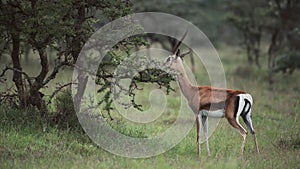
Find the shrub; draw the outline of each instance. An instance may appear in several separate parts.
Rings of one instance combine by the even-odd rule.
[[[300,52],[290,52],[292,53],[288,53],[285,55],[280,56],[276,61],[276,65],[275,72],[280,72],[292,74],[296,69],[300,69]]]
[[[69,88],[62,91],[61,92],[61,93],[56,96],[54,103],[56,111],[51,119],[52,123],[60,128],[71,129],[81,128],[78,120],[76,114],[72,98],[71,89]]]

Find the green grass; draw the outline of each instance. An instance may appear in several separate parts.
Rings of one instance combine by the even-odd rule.
[[[267,83],[265,69],[260,70],[254,67],[252,72],[244,59],[238,56],[234,48],[223,48],[219,53],[226,71],[227,85],[231,88],[246,90],[253,95],[254,100],[253,113],[253,123],[256,130],[259,147],[261,154],[257,154],[250,134],[248,135],[243,158],[239,156],[240,147],[242,139],[240,135],[229,125],[225,119],[221,120],[217,128],[209,140],[212,155],[208,157],[204,143],[200,160],[197,155],[196,133],[194,128],[178,145],[165,153],[154,157],[142,159],[133,159],[117,156],[105,151],[92,142],[87,135],[80,130],[71,130],[58,128],[54,126],[43,132],[41,128],[42,122],[34,111],[22,111],[9,109],[4,106],[0,106],[0,168],[122,168],[197,168],[299,168],[300,156],[300,127],[299,123],[300,101],[300,71],[290,76],[280,74],[276,76],[276,83],[271,91]],[[168,101],[170,108],[155,122],[145,125],[127,122],[115,112],[111,115],[116,119],[110,123],[113,128],[126,135],[137,137],[149,137],[164,131],[173,123],[177,116],[176,111],[180,102],[175,93]],[[200,72],[196,78],[205,77],[205,72]],[[204,78],[203,84],[209,84]]]

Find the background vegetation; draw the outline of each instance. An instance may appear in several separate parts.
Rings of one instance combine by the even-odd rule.
[[[299,124],[300,98],[299,76],[300,56],[299,49],[300,45],[299,18],[300,3],[296,0],[230,1],[221,0],[199,1],[190,0],[160,1],[108,1],[104,0],[86,1],[65,0],[61,1],[17,0],[2,0],[0,6],[0,31],[1,35],[0,76],[0,152],[1,168],[146,168],[297,168],[300,160],[300,128]],[[223,119],[210,139],[212,156],[208,157],[204,150],[200,159],[197,158],[196,134],[193,129],[182,142],[167,152],[155,157],[144,159],[129,159],[113,155],[96,146],[82,130],[76,118],[69,87],[72,82],[70,76],[75,62],[82,46],[89,36],[98,28],[112,20],[131,13],[145,11],[167,12],[184,18],[195,24],[210,38],[217,49],[225,69],[228,87],[245,90],[252,94],[254,99],[253,121],[258,134],[258,141],[261,151],[260,155],[256,154],[252,140],[248,138],[244,157],[238,157],[241,138]],[[167,37],[150,35],[126,39],[108,53],[106,62],[98,70],[99,95],[103,98],[101,103],[105,113],[101,114],[101,118],[106,118],[115,129],[124,134],[135,137],[148,137],[158,134],[168,128],[176,120],[179,100],[175,91],[179,90],[171,76],[156,78],[161,72],[154,70],[143,72],[146,78],[136,78],[134,82],[145,90],[142,91],[132,89],[134,106],[142,105],[147,108],[147,103],[140,103],[136,97],[147,97],[151,88],[162,87],[170,92],[168,98],[169,109],[156,121],[147,125],[133,124],[125,120],[113,109],[109,87],[111,83],[111,70],[107,66],[116,67],[124,58],[128,57],[133,48],[155,45],[169,50],[176,41]],[[204,68],[198,65],[194,69],[199,84],[210,85]],[[194,61],[186,58],[186,64],[192,68]],[[78,75],[78,81],[85,82],[85,77]],[[82,93],[77,92],[75,99],[81,99]]]

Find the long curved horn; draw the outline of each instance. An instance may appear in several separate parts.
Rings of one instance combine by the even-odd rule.
[[[186,31],[181,39],[174,47],[172,51],[172,54],[176,54],[177,51],[180,45],[186,36],[187,34],[187,29]]]

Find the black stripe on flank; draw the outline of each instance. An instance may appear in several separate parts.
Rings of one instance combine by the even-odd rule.
[[[245,104],[241,113],[241,114],[242,117],[246,116],[249,112],[251,108],[251,104],[249,100],[248,99],[244,99]],[[246,110],[245,110],[248,104],[249,106],[250,107]]]
[[[201,105],[200,109],[201,107],[201,109],[214,110],[224,109],[225,105],[225,101],[220,101],[222,102],[210,103],[209,103]]]
[[[238,95],[236,98],[236,101],[234,113],[234,117],[236,118],[238,110],[240,97]]]

